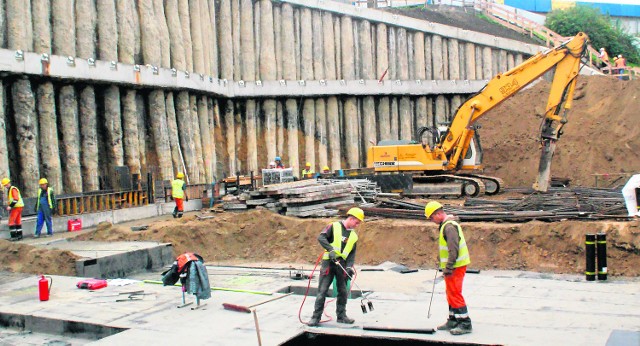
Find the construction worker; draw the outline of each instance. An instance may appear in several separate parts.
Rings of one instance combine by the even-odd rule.
[[[23,237],[22,233],[21,216],[24,205],[24,203],[19,190],[17,187],[11,185],[11,182],[9,178],[4,178],[1,182],[2,186],[7,189],[8,195],[8,205],[6,209],[9,211],[9,218],[8,223],[10,231],[10,241],[16,241],[21,240]]]
[[[441,204],[435,201],[431,201],[425,207],[425,215],[427,219],[439,225],[439,255],[440,267],[443,273],[446,287],[446,295],[449,307],[449,316],[446,323],[436,328],[439,330],[449,330],[451,334],[456,335],[471,333],[472,329],[471,321],[465,301],[462,295],[462,286],[467,266],[470,262],[469,252],[466,243],[461,226],[455,221],[455,217],[446,214]]]
[[[610,63],[609,57],[604,47],[600,48],[600,49],[598,57],[601,59],[601,62],[600,66],[601,68],[605,68],[609,67]]]
[[[328,166],[324,166],[322,170],[322,174],[327,174],[331,173],[330,168]]]
[[[184,200],[188,201],[188,197],[186,191],[186,184],[184,180],[184,174],[180,172],[176,175],[176,179],[171,182],[172,190],[172,196],[174,200],[176,205],[172,214],[174,218],[182,218],[184,210],[183,201]]]
[[[313,314],[308,326],[318,326],[324,309],[326,296],[329,288],[335,276],[338,294],[336,311],[338,323],[353,324],[354,320],[350,318],[346,315],[346,307],[348,294],[346,284],[348,274],[352,278],[355,273],[354,265],[356,252],[356,244],[358,237],[354,229],[364,220],[364,213],[362,209],[358,208],[352,208],[347,212],[347,216],[346,220],[334,222],[325,227],[318,237],[319,244],[325,249],[320,271],[318,290]]]
[[[640,216],[640,207],[638,203],[638,194],[640,187],[640,174],[635,174],[629,179],[622,189],[622,194],[625,200],[625,204],[628,211],[628,216],[638,219]]]
[[[616,68],[616,74],[618,74],[618,79],[622,80],[626,77],[624,75],[626,68],[626,60],[622,55],[618,55],[614,62]]]
[[[283,163],[282,162],[281,157],[277,156],[278,157],[275,157],[276,168],[280,169],[284,169],[285,167]]]
[[[311,167],[311,163],[309,162],[307,162],[305,166],[305,169],[302,170],[302,177],[307,178],[311,178],[315,172],[314,171]]]
[[[47,227],[47,236],[53,236],[52,213],[56,208],[56,200],[52,189],[48,186],[48,182],[46,178],[41,178],[39,181],[40,188],[38,191],[38,197],[36,201],[37,221],[35,233],[36,238],[40,237],[41,231],[45,222]]]

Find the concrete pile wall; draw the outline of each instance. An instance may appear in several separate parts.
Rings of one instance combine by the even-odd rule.
[[[327,164],[331,169],[361,167],[366,161],[366,147],[380,139],[411,139],[417,127],[446,123],[467,95],[379,96],[266,99],[221,99],[196,92],[140,89],[111,85],[94,85],[12,75],[3,78],[0,93],[0,176],[8,176],[23,189],[25,196],[35,196],[38,176],[47,177],[56,190],[71,193],[99,189],[99,175],[115,184],[115,166],[128,166],[132,173],[153,172],[158,179],[171,179],[177,171],[184,171],[191,183],[211,182],[213,176],[260,170],[277,155],[298,170],[308,161],[318,169]],[[303,80],[378,80],[387,71],[385,80],[464,80],[487,79],[520,63],[526,54],[429,32],[300,5],[293,1],[245,0],[0,0],[0,48],[170,68],[232,81]]]

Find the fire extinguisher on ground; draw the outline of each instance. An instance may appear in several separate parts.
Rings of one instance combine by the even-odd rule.
[[[38,280],[39,293],[39,297],[40,301],[47,301],[49,300],[50,292],[52,285],[53,281],[52,277],[48,276],[41,275],[41,277],[39,281]]]

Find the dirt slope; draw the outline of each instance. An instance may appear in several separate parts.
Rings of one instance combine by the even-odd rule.
[[[436,5],[432,5],[425,8],[421,6],[406,8],[385,8],[384,11],[390,12],[419,19],[460,28],[466,30],[474,31],[534,44],[542,44],[528,36],[507,28],[497,23],[488,21],[482,17],[472,8],[467,8],[458,6]]]
[[[82,235],[77,239],[92,240],[153,240],[172,243],[176,254],[191,251],[199,253],[209,262],[225,260],[277,262],[282,263],[312,263],[322,251],[316,240],[320,231],[331,219],[300,219],[288,217],[261,210],[240,213],[226,213],[217,215],[215,219],[197,220],[194,215],[178,221],[166,221],[154,223],[148,231],[134,232],[117,227],[104,229]],[[607,231],[609,243],[609,270],[612,275],[640,276],[640,223],[602,222],[589,223],[572,221],[555,223],[532,222],[524,224],[469,223],[465,225],[465,236],[470,248],[473,263],[471,267],[481,269],[513,269],[576,274],[584,272],[584,234]],[[388,260],[411,266],[434,268],[437,256],[437,231],[435,226],[427,222],[402,220],[379,220],[365,223],[357,230],[360,238],[357,250],[357,264],[378,264]]]
[[[640,161],[636,160],[640,145],[640,127],[637,122],[640,103],[640,81],[622,81],[609,77],[601,76],[581,77],[579,79],[572,109],[568,115],[569,123],[565,126],[564,135],[560,138],[552,165],[552,176],[572,178],[572,185],[594,186],[594,173],[640,172]],[[550,83],[542,81],[530,89],[521,92],[503,103],[480,120],[481,127],[480,133],[485,154],[484,161],[487,173],[503,178],[509,186],[529,186],[535,181],[539,156],[539,146],[537,142],[541,122],[545,111]]]

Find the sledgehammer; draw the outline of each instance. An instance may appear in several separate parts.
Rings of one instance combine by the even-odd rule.
[[[257,306],[273,301],[286,297],[294,293],[292,292],[290,293],[284,294],[284,295],[272,298],[252,305],[246,306],[239,305],[227,303],[223,303],[222,306],[223,304],[224,309],[229,310],[248,313],[251,313],[251,309]]]

